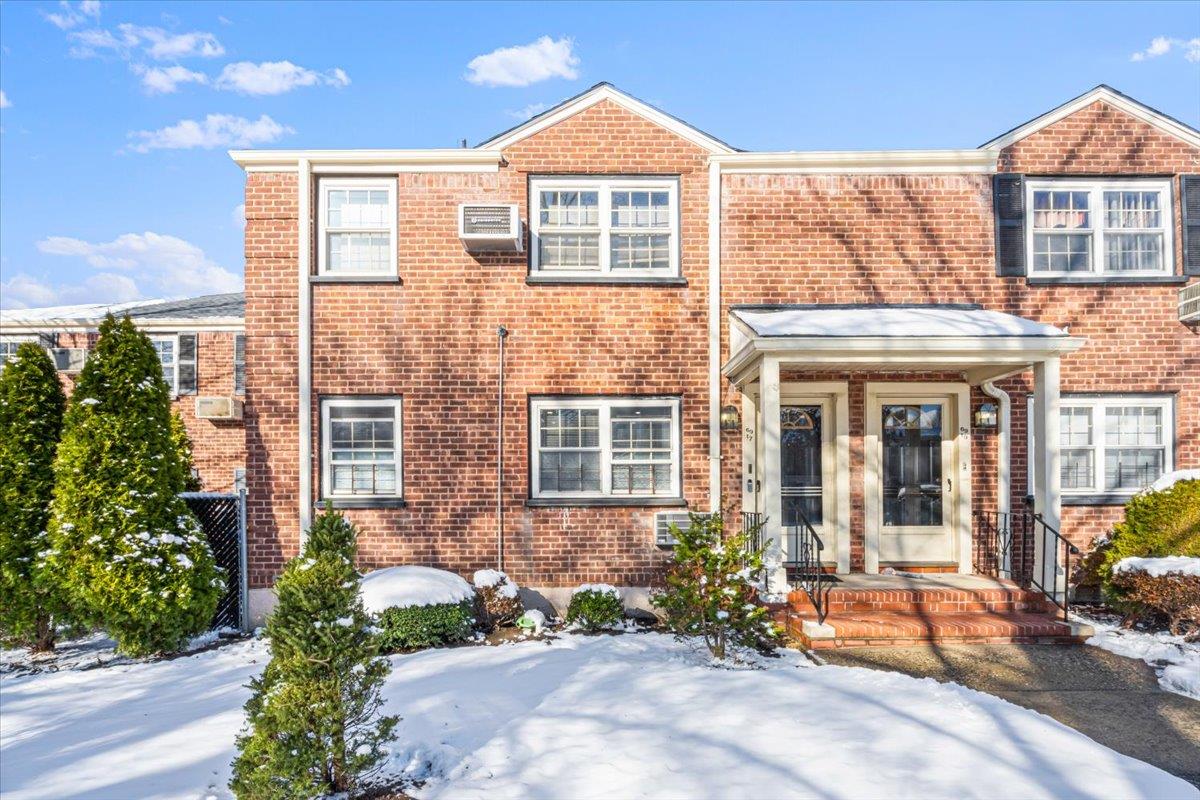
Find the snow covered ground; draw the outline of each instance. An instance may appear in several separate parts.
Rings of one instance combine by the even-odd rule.
[[[1079,615],[1095,628],[1095,634],[1086,643],[1123,656],[1144,660],[1156,669],[1162,688],[1200,700],[1200,642],[1186,643],[1183,636],[1173,636],[1166,632],[1150,632],[1121,628],[1118,624],[1090,616]]]
[[[813,665],[794,651],[757,669],[723,670],[705,666],[705,657],[659,633],[612,636],[563,635],[558,640],[435,650],[397,657],[385,691],[389,712],[402,715],[393,767],[426,782],[412,793],[423,798],[852,797],[1197,798],[1195,788],[1153,767],[1114,752],[1049,718],[960,686],[865,669]],[[266,663],[267,649],[262,641],[244,641],[173,660],[0,677],[0,793],[6,798],[225,798],[235,733],[240,729],[246,682]]]

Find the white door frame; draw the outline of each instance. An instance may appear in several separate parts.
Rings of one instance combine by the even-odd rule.
[[[865,511],[864,523],[865,571],[873,574],[879,571],[880,538],[882,531],[882,485],[881,481],[882,453],[881,423],[877,410],[884,399],[910,402],[932,396],[945,399],[954,415],[952,423],[957,433],[951,438],[953,457],[950,470],[944,470],[943,477],[953,476],[950,505],[952,558],[957,561],[958,573],[971,574],[971,495],[970,388],[966,383],[898,382],[866,382],[865,387],[864,414],[864,444],[865,458],[864,481]]]

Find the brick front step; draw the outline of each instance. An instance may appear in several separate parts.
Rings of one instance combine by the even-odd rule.
[[[789,635],[810,649],[877,646],[900,646],[933,643],[1071,643],[1084,640],[1091,633],[1044,613],[1016,612],[933,612],[874,611],[870,612],[848,612],[827,616],[824,625],[817,625],[815,615],[791,613],[787,622]]]
[[[1052,607],[1042,595],[1015,587],[1007,588],[971,590],[947,589],[919,589],[885,590],[847,589],[834,587],[827,595],[828,614],[850,614],[862,612],[903,612],[911,614],[948,613],[973,613],[1050,612]],[[793,591],[788,599],[791,608],[801,614],[811,612],[813,608],[808,596],[802,591]]]

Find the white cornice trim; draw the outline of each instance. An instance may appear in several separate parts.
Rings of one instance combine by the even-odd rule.
[[[979,149],[1003,149],[1073,114],[1097,101],[1102,101],[1170,135],[1177,137],[1193,147],[1200,147],[1200,133],[1172,119],[1105,86],[1099,86],[1089,92],[1050,111],[982,145]]]
[[[757,152],[714,155],[711,160],[720,164],[723,173],[855,174],[956,173],[978,173],[989,174],[995,172],[998,153],[993,150],[921,150]]]
[[[388,149],[338,150],[232,150],[228,153],[232,160],[248,172],[297,172],[300,160],[307,160],[312,166],[314,172],[354,172],[358,171],[389,172],[496,172],[503,160],[499,149],[442,148],[393,150]]]
[[[649,121],[712,153],[734,153],[734,149],[697,129],[608,85],[600,85],[555,109],[551,112],[537,117],[480,145],[481,148],[503,149],[577,114],[604,100],[608,100]]]

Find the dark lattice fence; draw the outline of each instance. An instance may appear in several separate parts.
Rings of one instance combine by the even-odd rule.
[[[241,624],[241,586],[242,580],[241,513],[239,496],[231,494],[193,493],[183,493],[183,498],[192,512],[198,519],[214,555],[217,565],[223,569],[227,587],[218,604],[212,628],[228,627],[239,628]]]

